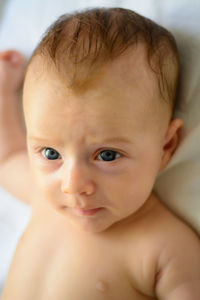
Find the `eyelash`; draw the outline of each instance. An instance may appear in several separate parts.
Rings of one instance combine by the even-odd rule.
[[[39,151],[42,155],[47,161],[56,160],[59,158],[61,158],[60,154],[54,149],[50,147],[44,147],[40,149],[39,150]],[[47,150],[48,149],[52,150],[58,153],[59,157],[56,159],[50,159],[46,158],[44,154],[43,153],[44,150]],[[119,152],[112,149],[107,149],[109,148],[105,149],[104,149],[98,152],[98,153],[95,157],[99,156],[102,152],[103,153],[107,151],[110,151],[116,154],[115,156],[121,155],[120,156],[120,157],[118,157],[113,160],[109,161],[106,161],[102,159],[100,159],[100,161],[107,162],[112,162],[117,160],[115,159],[122,157],[124,155]]]

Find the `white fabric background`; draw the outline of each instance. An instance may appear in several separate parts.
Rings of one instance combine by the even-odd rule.
[[[72,0],[74,1],[63,0],[0,0],[0,51],[9,48],[15,48],[23,52],[28,58],[40,39],[43,33],[50,24],[59,16],[64,13],[87,7],[100,6],[119,6],[132,9],[144,15],[153,19],[173,32],[177,40],[181,56],[182,74],[180,95],[178,105],[175,114],[183,119],[184,123],[183,137],[180,145],[176,153],[168,166],[158,179],[156,186],[156,191],[164,202],[175,212],[190,223],[200,234],[200,115],[200,0],[123,0],[103,0]],[[31,212],[29,207],[19,202],[2,189],[0,187],[0,289],[3,284],[16,244],[24,228],[28,221]]]

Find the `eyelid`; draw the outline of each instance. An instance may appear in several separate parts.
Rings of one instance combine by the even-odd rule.
[[[116,152],[122,155],[124,155],[123,152],[124,151],[122,151],[111,146],[112,147],[103,147],[97,150],[96,153],[99,153],[103,151],[111,151]]]

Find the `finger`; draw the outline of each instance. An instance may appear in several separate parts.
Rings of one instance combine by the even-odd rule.
[[[23,55],[17,51],[13,50],[9,50],[1,52],[0,53],[0,59],[6,60],[10,62],[14,65],[19,65],[17,64],[23,63],[21,62],[25,60],[25,59]]]

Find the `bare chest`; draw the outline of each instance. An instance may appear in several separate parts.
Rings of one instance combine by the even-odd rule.
[[[131,281],[127,272],[125,261],[126,252],[122,250],[120,243],[114,245],[104,240],[89,239],[84,237],[80,238],[74,236],[71,231],[68,236],[63,237],[61,233],[55,228],[51,228],[47,231],[42,232],[30,227],[24,235],[17,248],[9,274],[6,285],[5,292],[5,299],[38,300],[79,300],[83,299],[90,300],[120,300],[124,299],[129,300],[133,300],[154,299],[143,295],[136,290]]]

